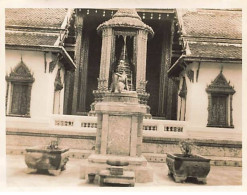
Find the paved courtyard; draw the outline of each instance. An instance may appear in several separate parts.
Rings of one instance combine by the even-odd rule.
[[[73,189],[77,188],[90,187],[98,188],[99,186],[95,184],[90,184],[85,180],[79,179],[79,168],[81,163],[84,163],[88,160],[82,159],[70,159],[68,163],[65,171],[58,176],[53,176],[45,174],[28,174],[24,172],[27,168],[24,159],[24,155],[7,155],[7,188],[15,190],[27,190],[31,188],[39,190],[49,188],[54,188],[54,189],[63,187],[64,188],[69,188],[73,187]],[[237,185],[242,185],[242,168],[240,167],[213,166],[211,166],[211,170],[208,176],[206,185],[186,182],[182,184],[176,183],[167,175],[168,169],[165,163],[150,163],[154,170],[154,181],[150,183],[136,183],[135,187],[151,187],[184,186],[208,186]]]

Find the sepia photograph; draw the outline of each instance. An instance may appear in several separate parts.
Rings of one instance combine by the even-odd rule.
[[[203,189],[207,187],[225,186],[241,187],[242,183],[242,133],[243,92],[242,59],[242,8],[220,8],[198,7],[194,8],[168,7],[164,5],[157,8],[136,6],[130,8],[82,7],[35,7],[4,8],[5,25],[4,30],[5,43],[4,91],[4,105],[6,134],[6,188],[21,191],[30,189],[63,188],[83,189],[88,188],[130,187],[132,189],[147,187],[199,187]]]

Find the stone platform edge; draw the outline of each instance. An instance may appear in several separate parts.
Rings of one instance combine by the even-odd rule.
[[[90,131],[89,129],[87,132],[81,131],[66,131],[62,130],[36,129],[31,129],[11,128],[7,128],[6,131],[6,135],[28,136],[45,137],[69,138],[74,139],[85,139],[96,140],[96,133],[95,129]],[[191,138],[197,146],[203,146],[218,147],[237,148],[241,149],[242,147],[242,141],[225,140],[205,139],[196,139]],[[182,138],[166,137],[159,137],[145,136],[144,134],[143,139],[143,143],[167,144],[178,144],[178,143],[181,139]]]

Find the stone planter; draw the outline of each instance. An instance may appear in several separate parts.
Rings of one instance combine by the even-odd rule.
[[[65,168],[66,164],[69,159],[68,151],[69,149],[68,148],[48,149],[47,150],[47,146],[35,146],[37,147],[28,148],[26,149],[25,160],[26,164],[28,167],[28,172],[34,172],[47,170],[50,174],[55,175],[59,175],[61,171],[65,170]]]
[[[198,155],[193,155],[189,157],[185,157],[181,154],[167,154],[166,162],[169,169],[169,175],[173,176],[175,182],[183,182],[189,177],[196,178],[198,182],[206,183],[206,178],[210,170],[210,160]]]

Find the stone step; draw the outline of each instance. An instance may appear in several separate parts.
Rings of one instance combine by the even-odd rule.
[[[210,164],[213,166],[225,166],[242,167],[242,158],[228,157],[207,156],[206,156],[204,157],[211,159]],[[95,151],[91,150],[86,150],[70,149],[69,154],[70,158],[83,159],[87,159],[89,156],[91,154]],[[143,153],[143,155],[147,160],[148,162],[165,163],[166,161],[166,154],[148,153]],[[16,147],[14,146],[7,146],[6,152],[8,153],[6,154],[11,154],[16,155],[25,154],[25,148],[27,147],[21,146]]]

